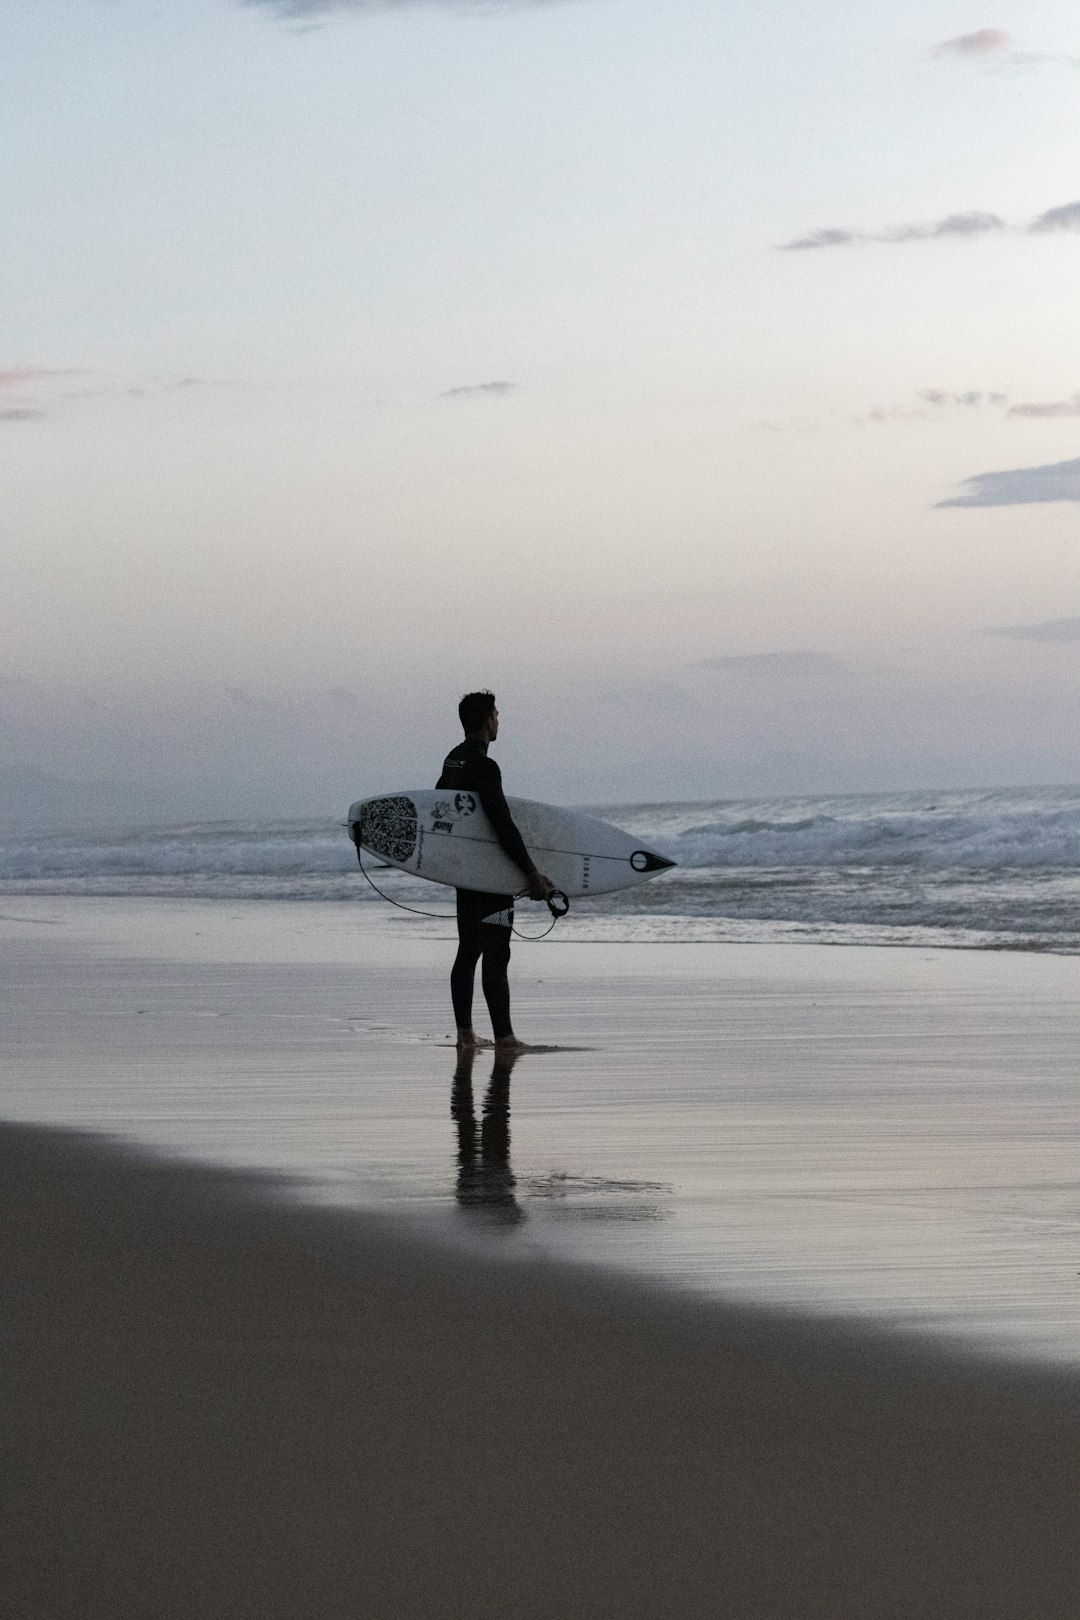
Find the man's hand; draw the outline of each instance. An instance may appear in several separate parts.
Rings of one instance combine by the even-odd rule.
[[[546,875],[536,871],[529,876],[527,883],[527,893],[532,900],[539,901],[546,901],[555,891],[555,886]]]

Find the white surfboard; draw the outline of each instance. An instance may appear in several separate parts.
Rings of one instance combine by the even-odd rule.
[[[517,894],[524,888],[524,875],[501,847],[476,795],[470,792],[422,789],[356,801],[349,810],[349,833],[357,847],[388,864],[437,883],[494,893]],[[506,803],[536,865],[567,898],[594,895],[633,886],[677,863],[643,846],[639,839],[598,818],[538,802],[510,797]]]

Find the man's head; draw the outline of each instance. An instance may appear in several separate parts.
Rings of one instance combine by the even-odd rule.
[[[498,712],[494,695],[489,691],[478,691],[463,695],[458,707],[459,717],[466,736],[480,736],[486,741],[493,741],[497,735],[498,725]]]

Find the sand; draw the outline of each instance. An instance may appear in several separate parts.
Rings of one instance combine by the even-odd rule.
[[[952,1243],[950,1291],[984,1229],[1010,1262],[972,1280],[973,1298],[1055,1242],[1070,1249],[1069,1299],[1059,1260],[1044,1296],[1075,1312],[1075,1215],[1068,1219],[1074,964],[917,959],[910,953],[733,952],[633,957],[515,958],[530,1031],[562,1041],[584,1030],[594,1050],[542,1057],[514,1072],[513,1152],[523,1224],[483,1236],[453,1199],[457,1136],[449,1108],[453,1055],[440,1047],[442,942],[346,933],[322,910],[16,901],[4,903],[6,1029],[0,1162],[6,1511],[0,1553],[0,1612],[15,1619],[282,1620],[708,1616],[712,1620],[1051,1620],[1080,1613],[1080,1371],[996,1360],[864,1323],[823,1320],[784,1279],[783,1308],[747,1307],[661,1287],[670,1255],[712,1263],[783,1207],[766,1255],[816,1251],[838,1223],[845,1234],[837,1275],[882,1269],[877,1228],[915,1208],[925,1252],[903,1239],[909,1270]],[[599,1185],[578,1193],[578,1220],[544,1226],[555,1166],[574,1150]],[[651,1255],[652,1285],[595,1266],[608,1231]],[[308,1204],[359,1162],[368,1210]],[[685,1185],[646,1180],[644,1172],[697,1146]],[[1035,1221],[1026,1202],[1052,1188],[1052,1221]]]
[[[0,1133],[5,1245],[0,1282],[9,1326],[2,1339],[9,1489],[2,1610],[18,1618],[245,1616],[284,1620],[371,1617],[808,1617],[1072,1620],[1080,1600],[1080,1385],[1075,1378],[935,1358],[865,1335],[682,1300],[535,1262],[514,1266],[409,1240],[378,1218],[283,1206],[266,1182],[114,1152],[100,1142],[13,1126]]]

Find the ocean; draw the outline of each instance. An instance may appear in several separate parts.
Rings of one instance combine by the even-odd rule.
[[[559,937],[600,942],[781,942],[907,945],[1077,953],[1080,949],[1080,786],[589,806],[677,861],[677,868],[624,893],[575,902]],[[219,821],[107,830],[0,835],[0,895],[139,896],[401,905],[446,918],[450,894],[437,886],[367,863],[380,895],[361,873],[345,827],[342,820]],[[523,931],[542,931],[548,920],[543,908],[521,905],[518,920]],[[413,912],[399,912],[402,926],[423,927]]]

